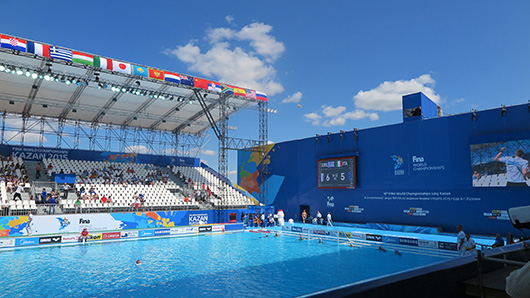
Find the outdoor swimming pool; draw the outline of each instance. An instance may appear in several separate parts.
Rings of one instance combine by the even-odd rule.
[[[243,232],[221,235],[162,238],[146,240],[94,243],[90,245],[64,246],[0,251],[0,275],[2,279],[0,297],[29,297],[33,296],[70,297],[194,297],[202,296],[217,297],[292,297],[445,260],[439,257],[405,253],[401,256],[395,255],[392,251],[382,252],[373,247],[353,248],[330,241],[320,244],[316,240],[306,241],[283,235],[276,237],[271,233],[266,239],[263,234]],[[142,265],[135,266],[136,259],[141,259]]]

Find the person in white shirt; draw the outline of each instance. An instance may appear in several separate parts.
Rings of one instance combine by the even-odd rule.
[[[466,238],[465,243],[466,254],[471,255],[476,255],[476,245],[475,241],[471,238],[470,239],[470,234],[466,234]]]
[[[32,234],[32,229],[31,224],[32,226],[33,215],[31,211],[29,211],[28,214],[28,221],[26,227],[27,234],[30,235]]]
[[[459,256],[461,256],[465,255],[466,251],[465,241],[466,235],[463,229],[462,225],[458,225],[457,228],[458,233],[457,238],[457,250],[459,254]]]
[[[316,217],[318,224],[322,225],[323,221],[323,219],[322,215],[318,210],[317,213]]]
[[[17,184],[17,185],[13,199],[16,200],[17,200],[17,198],[21,200],[22,200],[21,194],[24,190],[22,186],[19,185],[21,184]]]
[[[507,185],[505,186],[512,187],[510,186],[528,187],[525,180],[525,175],[527,175],[529,171],[529,164],[528,160],[521,158],[525,155],[522,149],[517,149],[513,156],[501,156],[506,148],[502,147],[499,153],[494,158],[495,161],[504,162],[506,166],[506,173]]]
[[[332,222],[332,218],[330,212],[328,212],[327,217],[327,226],[329,226],[333,227]]]

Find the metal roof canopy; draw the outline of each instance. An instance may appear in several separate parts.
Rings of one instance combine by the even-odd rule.
[[[205,108],[217,123],[220,119],[220,115],[229,116],[243,109],[259,109],[259,100],[182,85],[75,64],[69,62],[1,48],[0,53],[0,62],[6,69],[0,72],[0,96],[1,108],[4,112],[30,116],[42,116],[52,118],[102,124],[108,124],[154,130],[193,134],[204,132],[211,127]],[[199,104],[197,92],[205,102],[204,108]],[[226,111],[219,112],[221,100],[227,101],[223,107]],[[80,83],[71,83],[73,79]]]

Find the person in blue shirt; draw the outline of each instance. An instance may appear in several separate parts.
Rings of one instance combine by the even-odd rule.
[[[41,201],[42,203],[46,203],[47,193],[45,188],[43,188],[42,192],[40,198],[41,196]]]
[[[50,198],[50,209],[48,213],[48,214],[55,214],[55,203],[58,201],[54,198],[56,197],[53,193],[52,196]],[[53,210],[53,213],[52,212]]]
[[[504,240],[500,235],[500,233],[499,235],[497,232],[496,237],[495,243],[492,246],[492,248],[501,247],[505,245]]]

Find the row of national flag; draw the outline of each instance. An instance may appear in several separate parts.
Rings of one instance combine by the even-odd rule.
[[[22,39],[4,35],[0,35],[0,47],[33,54],[41,56],[90,66],[102,69],[154,79],[203,89],[213,91],[241,96],[253,99],[267,101],[267,96],[265,93],[212,81],[152,68],[146,67],[89,54],[59,47],[28,41]]]

